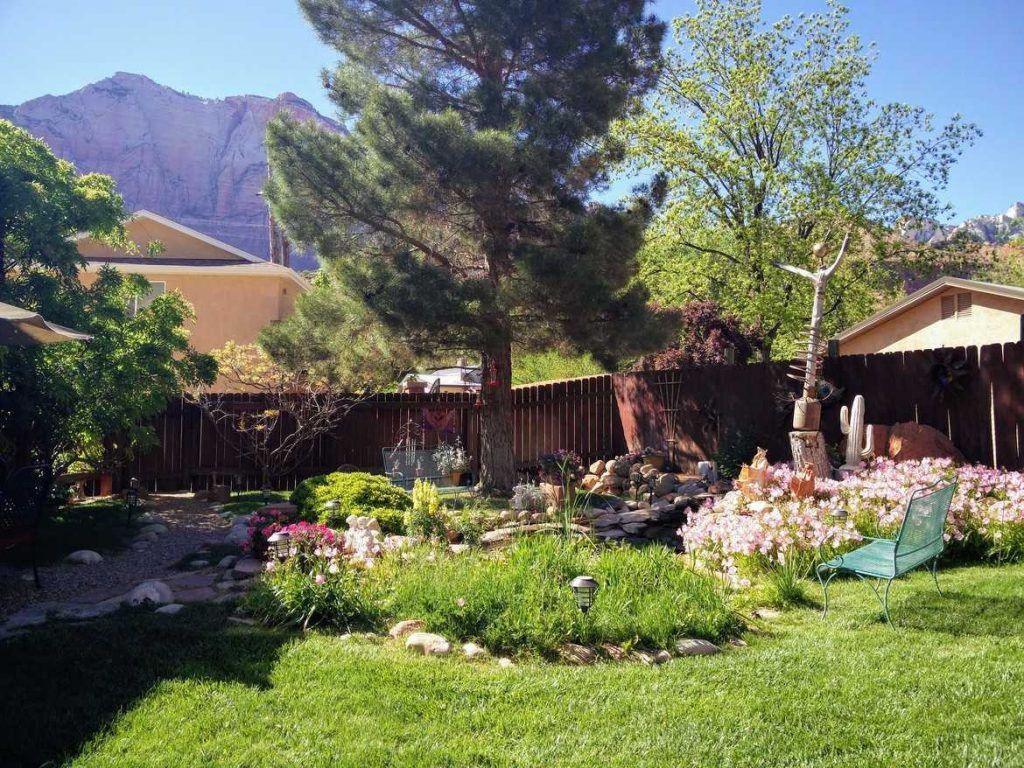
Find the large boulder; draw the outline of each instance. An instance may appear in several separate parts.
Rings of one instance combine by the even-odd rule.
[[[931,426],[910,422],[895,424],[889,431],[888,456],[897,461],[909,461],[927,458],[947,458],[959,463],[964,461],[964,456],[946,435]]]
[[[133,606],[149,603],[160,605],[171,603],[174,596],[170,587],[162,581],[151,580],[142,583],[131,590],[125,597],[123,602]]]

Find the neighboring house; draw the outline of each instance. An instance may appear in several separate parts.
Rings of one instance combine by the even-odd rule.
[[[418,373],[411,373],[405,376],[399,383],[400,391],[410,393],[474,393],[480,391],[482,379],[482,372],[480,366],[470,366],[460,360],[457,366]]]
[[[151,284],[150,295],[140,300],[137,306],[143,306],[162,292],[177,290],[192,306],[196,316],[188,325],[191,335],[190,342],[197,351],[206,352],[221,347],[228,341],[245,344],[254,342],[262,328],[291,314],[298,295],[309,288],[309,283],[291,268],[266,261],[164,217],[142,210],[135,213],[126,225],[129,238],[138,245],[139,252],[132,254],[117,251],[86,236],[79,237],[78,247],[87,264],[80,276],[84,284],[91,284],[102,266],[109,265],[123,272],[143,275]],[[147,256],[147,245],[154,240],[163,245],[159,255]]]
[[[838,348],[838,355],[862,354],[990,344],[1021,341],[1024,315],[1024,288],[948,277],[943,277],[839,334],[833,342]]]

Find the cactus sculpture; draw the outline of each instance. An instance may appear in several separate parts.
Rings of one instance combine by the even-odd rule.
[[[866,431],[864,418],[865,408],[865,402],[862,395],[857,395],[853,400],[852,411],[843,405],[840,414],[841,430],[843,434],[847,436],[847,442],[843,469],[850,470],[858,468],[861,461],[870,458],[873,452],[873,436],[871,431]]]

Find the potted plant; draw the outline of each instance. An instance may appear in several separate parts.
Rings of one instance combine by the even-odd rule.
[[[656,470],[661,471],[664,469],[666,458],[664,452],[650,447],[646,447],[641,451],[642,461],[650,465]]]
[[[582,459],[574,452],[564,449],[560,449],[551,453],[541,455],[539,459],[542,475],[545,481],[542,486],[555,504],[559,504],[575,490],[575,486],[581,475],[581,469]]]
[[[463,474],[470,470],[471,458],[464,449],[458,437],[453,444],[444,443],[438,446],[434,454],[434,460],[441,475],[448,475],[455,486],[461,485]]]

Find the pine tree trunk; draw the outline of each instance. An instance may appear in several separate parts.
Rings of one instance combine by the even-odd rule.
[[[513,423],[511,377],[511,343],[505,342],[484,351],[482,357],[483,370],[482,395],[482,405],[480,415],[480,480],[481,488],[490,492],[510,493],[515,483],[515,460],[513,446]]]
[[[828,456],[824,435],[820,432],[793,431],[789,433],[794,468],[799,471],[808,463],[813,464],[817,478],[832,478],[832,468]]]

